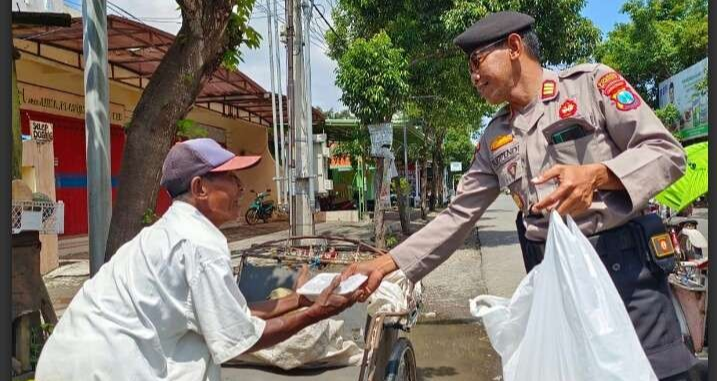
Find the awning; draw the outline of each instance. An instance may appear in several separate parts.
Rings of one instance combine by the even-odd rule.
[[[139,22],[108,14],[107,18],[109,79],[118,82],[141,89],[145,88],[174,39],[174,35]],[[220,67],[207,82],[197,98],[196,106],[213,110],[227,116],[266,126],[272,126],[272,115],[271,92],[268,92],[246,75],[238,70],[232,72]],[[80,70],[84,70],[83,53],[83,31],[81,18],[73,18],[70,27],[39,26],[13,22],[13,31],[14,45],[22,52],[34,55]],[[74,53],[77,58],[72,60],[58,60],[52,51],[57,48]],[[314,124],[322,123],[325,117],[315,107],[312,111]],[[287,101],[284,95],[284,122],[288,123]]]

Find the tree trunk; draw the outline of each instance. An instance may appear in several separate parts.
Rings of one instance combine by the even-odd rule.
[[[431,191],[431,196],[429,199],[429,210],[432,212],[436,210],[438,186],[438,182],[440,181],[440,176],[439,171],[438,164],[436,160],[436,153],[434,148],[432,156],[432,166]]]
[[[444,167],[445,167],[443,151],[443,140],[445,136],[445,128],[436,132],[436,143],[433,152],[433,169],[434,177],[433,186],[434,202],[431,209],[433,211],[436,206],[442,206],[444,198],[443,196],[444,192]]]
[[[374,184],[375,195],[374,206],[374,244],[376,248],[383,249],[386,247],[385,238],[385,225],[384,210],[381,204],[380,199],[385,190],[385,187],[389,186],[388,182],[383,181],[384,176],[383,174],[386,158],[375,158],[376,162],[376,168]]]
[[[241,42],[242,34],[228,29],[233,1],[227,0],[215,1],[179,0],[183,23],[174,41],[157,68],[136,107],[128,128],[121,167],[116,202],[114,206],[105,256],[106,262],[120,246],[137,234],[142,227],[142,217],[147,209],[155,210],[163,161],[175,139],[178,121],[189,112],[209,76],[218,68],[226,51]]]
[[[11,60],[12,70],[11,90],[12,94],[12,159],[11,168],[12,166],[11,177],[12,180],[19,179],[22,177],[21,171],[22,163],[22,155],[21,120],[19,106],[19,96],[17,84],[17,77],[15,61],[20,58],[20,54],[18,50],[13,47],[13,59]]]
[[[407,191],[404,187],[401,186],[401,177],[397,177],[393,180],[396,191],[397,202],[402,232],[404,236],[410,235],[410,228],[408,216],[409,211],[406,204],[406,199],[405,199]]]
[[[428,174],[427,161],[423,155],[424,159],[421,160],[420,167],[420,177],[421,195],[420,200],[421,218],[425,220],[427,219],[428,205],[428,200],[427,196],[428,192],[427,176]]]

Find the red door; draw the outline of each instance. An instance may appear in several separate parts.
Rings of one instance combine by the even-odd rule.
[[[84,235],[88,233],[87,182],[86,149],[84,120],[66,117],[28,110],[21,110],[21,122],[23,134],[29,134],[29,120],[48,122],[53,124],[53,144],[55,159],[55,172],[56,198],[63,201],[65,205],[65,236],[78,235]],[[116,192],[125,138],[123,127],[116,125],[111,125],[110,140],[112,199],[116,198]],[[171,203],[170,197],[164,189],[160,189],[158,197],[156,210],[159,215],[165,212]]]

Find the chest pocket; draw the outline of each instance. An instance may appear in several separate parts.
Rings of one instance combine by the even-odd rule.
[[[608,140],[609,139],[601,129],[598,129],[584,118],[580,116],[569,118],[561,119],[543,129],[542,132],[547,142],[547,152],[551,160],[556,164],[581,165],[600,162],[608,160],[613,157],[612,146]]]

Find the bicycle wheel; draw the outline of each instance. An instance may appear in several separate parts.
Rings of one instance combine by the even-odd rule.
[[[245,219],[248,225],[253,225],[259,222],[259,217],[256,209],[248,209],[245,215]]]
[[[386,368],[384,381],[416,381],[417,379],[415,353],[411,342],[405,338],[399,338],[394,346]]]

